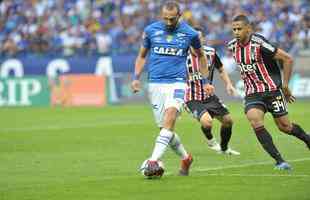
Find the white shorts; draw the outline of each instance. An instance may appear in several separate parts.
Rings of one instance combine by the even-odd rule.
[[[150,83],[148,89],[149,97],[152,107],[153,112],[155,119],[156,122],[159,127],[163,127],[164,114],[166,109],[172,107],[174,107],[181,113],[184,103],[184,97],[186,84],[181,82],[177,82],[175,83]]]

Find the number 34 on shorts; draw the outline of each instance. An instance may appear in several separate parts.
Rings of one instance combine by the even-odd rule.
[[[287,108],[286,101],[285,103],[282,96],[278,96],[275,98],[277,99],[271,102],[273,107],[273,111],[276,112],[284,111],[288,109]]]

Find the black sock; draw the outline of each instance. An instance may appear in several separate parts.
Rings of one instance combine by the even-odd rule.
[[[257,138],[264,149],[270,156],[276,160],[277,164],[284,162],[284,161],[281,155],[274,144],[271,136],[266,129],[262,126],[254,129]]]
[[[220,130],[221,140],[221,144],[220,142],[221,149],[222,151],[226,151],[228,148],[228,144],[230,140],[232,133],[232,126],[226,127],[221,126],[221,132]]]
[[[201,129],[203,133],[208,140],[210,140],[214,137],[213,136],[211,132],[211,128],[207,127],[209,128],[206,128],[202,126],[201,125]]]
[[[290,135],[292,135],[305,142],[310,149],[310,135],[306,134],[304,130],[298,125],[293,123],[293,127],[291,131]]]

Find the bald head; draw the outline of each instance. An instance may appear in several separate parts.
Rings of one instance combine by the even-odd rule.
[[[163,5],[162,3],[161,10],[162,12],[164,9],[169,11],[176,10],[179,15],[180,13],[180,7],[178,3],[174,1],[169,1],[165,2]]]
[[[161,8],[161,15],[164,22],[166,26],[166,30],[169,32],[173,32],[175,30],[178,23],[179,19],[181,15],[180,13],[180,9],[179,4],[173,1],[168,1],[163,4]]]

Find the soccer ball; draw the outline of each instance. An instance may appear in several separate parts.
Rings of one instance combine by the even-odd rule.
[[[144,161],[140,167],[139,171],[140,171],[143,176],[148,179],[153,179],[160,178],[163,174],[163,173],[159,175],[147,176],[146,176],[144,172],[145,172],[145,170],[148,166],[148,159]],[[164,172],[164,165],[163,161],[159,160],[157,161],[159,166],[160,167],[163,169]]]

